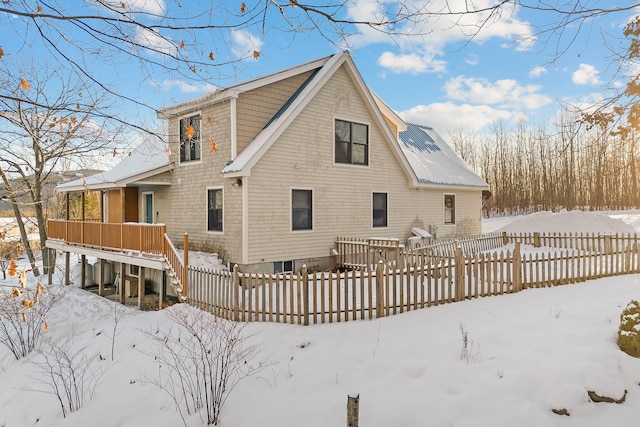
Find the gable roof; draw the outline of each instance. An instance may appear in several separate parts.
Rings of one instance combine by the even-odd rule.
[[[397,158],[404,166],[405,173],[415,182],[416,178],[396,141],[396,137],[391,132],[371,92],[365,83],[347,51],[327,57],[321,66],[317,68],[241,153],[224,167],[221,173],[228,177],[249,176],[251,169],[277,139],[286,129],[340,67],[344,65],[352,77],[372,116],[379,126],[385,138],[389,143]]]
[[[413,124],[407,124],[407,130],[399,132],[399,144],[410,165],[421,184],[463,186],[488,188],[489,186],[456,152],[430,127]]]
[[[169,161],[168,151],[164,142],[157,138],[153,138],[152,140],[146,141],[135,148],[131,154],[123,159],[110,170],[65,183],[57,186],[55,191],[62,192],[82,191],[86,189],[95,190],[125,187],[129,184],[137,182],[148,178],[171,169],[172,165]]]

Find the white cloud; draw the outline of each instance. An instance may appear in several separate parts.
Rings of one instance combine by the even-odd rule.
[[[450,132],[460,128],[463,125],[465,129],[472,131],[478,131],[500,120],[517,120],[520,116],[520,114],[510,111],[493,108],[489,106],[483,105],[478,106],[467,104],[458,105],[451,102],[444,103],[435,103],[427,105],[419,105],[399,113],[401,117],[408,122],[430,126],[432,126],[438,130],[446,130]]]
[[[549,73],[548,72],[548,71],[545,67],[539,66],[535,66],[529,73],[529,77],[534,78],[539,77],[543,74]]]
[[[504,79],[491,82],[486,79],[460,76],[458,76],[446,82],[444,88],[448,99],[475,104],[494,105],[507,109],[519,109],[532,110],[540,108],[552,102],[550,97],[540,93],[541,86],[535,85],[522,85],[515,80],[511,79]]]
[[[231,32],[232,47],[238,58],[252,57],[254,50],[259,52],[262,50],[263,42],[260,38],[256,37],[247,30],[235,30]]]
[[[143,29],[137,28],[135,34],[135,42],[141,45],[145,46],[154,51],[163,53],[174,56],[177,55],[177,48],[169,39],[164,37],[159,33],[155,31],[147,29]]]
[[[580,64],[578,70],[574,71],[572,75],[572,80],[574,84],[579,85],[596,85],[602,83],[600,79],[600,74],[598,70],[593,66],[588,64]]]
[[[150,84],[159,88],[163,90],[170,90],[174,88],[178,88],[182,93],[194,93],[211,92],[219,89],[214,85],[208,83],[200,84],[188,83],[184,81],[180,80],[164,80],[160,81],[152,80],[151,79]]]
[[[491,0],[477,0],[473,2],[452,2],[448,0],[403,0],[402,5],[409,15],[413,9],[415,18],[387,30],[394,33],[394,37],[370,27],[364,26],[359,28],[360,32],[346,39],[348,45],[356,47],[374,43],[394,43],[399,49],[398,58],[416,56],[423,59],[426,64],[433,62],[435,57],[442,54],[446,46],[470,40],[474,43],[481,44],[491,39],[498,38],[507,41],[504,45],[519,50],[528,50],[536,39],[533,31],[529,23],[518,19],[519,8],[508,5],[500,7],[500,13],[491,14],[490,9],[495,2]],[[351,19],[365,22],[378,20],[389,10],[398,10],[399,2],[395,0],[390,0],[374,2],[369,0],[354,0],[349,6],[348,15]],[[446,61],[438,61],[421,68],[408,68],[407,72],[441,72],[444,68]],[[473,8],[476,13],[463,13],[466,7]],[[382,58],[378,61],[382,64],[390,64]],[[393,71],[398,72],[403,68],[396,67]]]
[[[117,11],[132,12],[139,12],[161,16],[165,10],[165,4],[163,0],[118,0],[120,1],[112,0],[104,0],[104,3],[110,7],[119,10]],[[103,2],[93,1],[97,5]]]
[[[378,59],[378,64],[387,69],[395,73],[400,73],[407,72],[413,74],[417,74],[425,72],[441,72],[445,70],[446,66],[446,61],[437,60],[432,56],[420,56],[416,54],[397,55],[387,51],[382,53]]]

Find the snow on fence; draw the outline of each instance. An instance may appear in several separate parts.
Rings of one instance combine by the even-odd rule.
[[[516,292],[529,288],[545,287],[578,282],[603,277],[640,272],[640,253],[637,235],[560,235],[532,233],[515,235],[493,235],[462,245],[457,245],[449,254],[450,246],[442,246],[434,253],[422,248],[417,252],[402,252],[388,242],[376,242],[378,251],[381,245],[388,245],[398,257],[379,258],[374,266],[340,272],[308,272],[305,267],[299,273],[279,274],[264,274],[242,273],[236,268],[232,271],[217,271],[188,266],[189,291],[186,299],[192,305],[230,320],[276,322],[307,325],[321,323],[342,322],[388,316],[412,310],[468,299]],[[542,249],[523,250],[523,245],[537,245],[538,241],[549,247]],[[503,249],[497,250],[498,241]]]

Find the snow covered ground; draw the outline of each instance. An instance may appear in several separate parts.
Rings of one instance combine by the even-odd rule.
[[[615,343],[620,313],[630,300],[640,298],[640,275],[629,275],[546,289],[532,289],[515,294],[478,299],[420,310],[381,319],[328,325],[302,326],[257,323],[247,325],[248,342],[259,345],[260,353],[251,363],[268,362],[260,373],[244,379],[232,392],[222,410],[221,426],[345,426],[347,395],[360,394],[360,425],[368,427],[409,426],[637,426],[640,412],[640,361],[620,352]],[[94,371],[102,373],[90,402],[63,419],[55,396],[45,392],[47,385],[35,364],[43,359],[37,352],[18,362],[0,345],[0,427],[52,426],[204,426],[200,415],[181,417],[170,395],[143,380],[156,377],[162,369],[147,352],[154,348],[146,332],[168,329],[172,325],[165,312],[140,312],[69,286],[54,312],[49,314],[47,337],[59,343],[71,340],[74,348],[84,348],[85,354],[95,354]],[[510,231],[577,231],[640,232],[640,211],[599,213],[541,213],[527,216],[489,219],[483,223],[485,233],[509,227]],[[627,392],[624,404],[590,402],[588,390],[619,399]],[[463,347],[461,327],[468,333],[467,358],[460,359]],[[555,415],[551,409],[567,409],[569,416]],[[4,286],[17,284],[17,278],[0,281]],[[116,324],[113,319],[121,312],[125,316]]]

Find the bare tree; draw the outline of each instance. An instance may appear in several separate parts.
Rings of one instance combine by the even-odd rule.
[[[109,118],[99,96],[94,96],[71,78],[62,76],[56,71],[41,69],[29,73],[29,81],[22,84],[0,87],[0,110],[0,176],[13,207],[18,224],[22,224],[25,216],[34,216],[38,227],[40,247],[44,249],[46,240],[46,203],[53,194],[44,190],[52,176],[60,172],[60,163],[65,159],[75,162],[79,168],[89,155],[94,157],[112,151],[119,135],[119,129],[108,126]],[[21,229],[22,238],[35,274],[39,274],[24,225]],[[11,70],[3,69],[0,73],[0,82],[11,82]]]
[[[107,68],[117,72],[120,63],[138,61],[144,77],[152,77],[160,69],[186,78],[191,81],[218,82],[224,75],[223,66],[231,64],[240,64],[248,58],[257,58],[261,54],[259,46],[238,51],[228,42],[233,31],[248,30],[265,33],[275,31],[295,37],[302,33],[313,33],[340,47],[349,46],[353,35],[371,34],[422,40],[437,31],[457,31],[468,40],[481,36],[484,30],[499,21],[516,21],[519,13],[525,12],[538,15],[544,24],[521,36],[521,43],[539,42],[541,46],[550,46],[557,56],[563,54],[581,31],[591,31],[587,24],[596,17],[635,10],[640,3],[618,5],[600,2],[555,0],[546,1],[512,0],[465,2],[451,0],[431,1],[397,0],[371,2],[364,8],[359,0],[322,0],[307,2],[299,0],[180,1],[96,0],[88,1],[42,0],[36,3],[26,0],[10,0],[0,4],[0,25],[15,33],[18,48],[0,50],[0,58],[14,58],[34,47],[43,47],[48,53],[46,60],[60,64],[86,86],[101,90],[122,100],[154,109],[107,82],[97,70]],[[35,102],[18,94],[5,94],[0,96],[20,99],[24,102]],[[133,126],[140,126],[125,119],[117,118]]]

